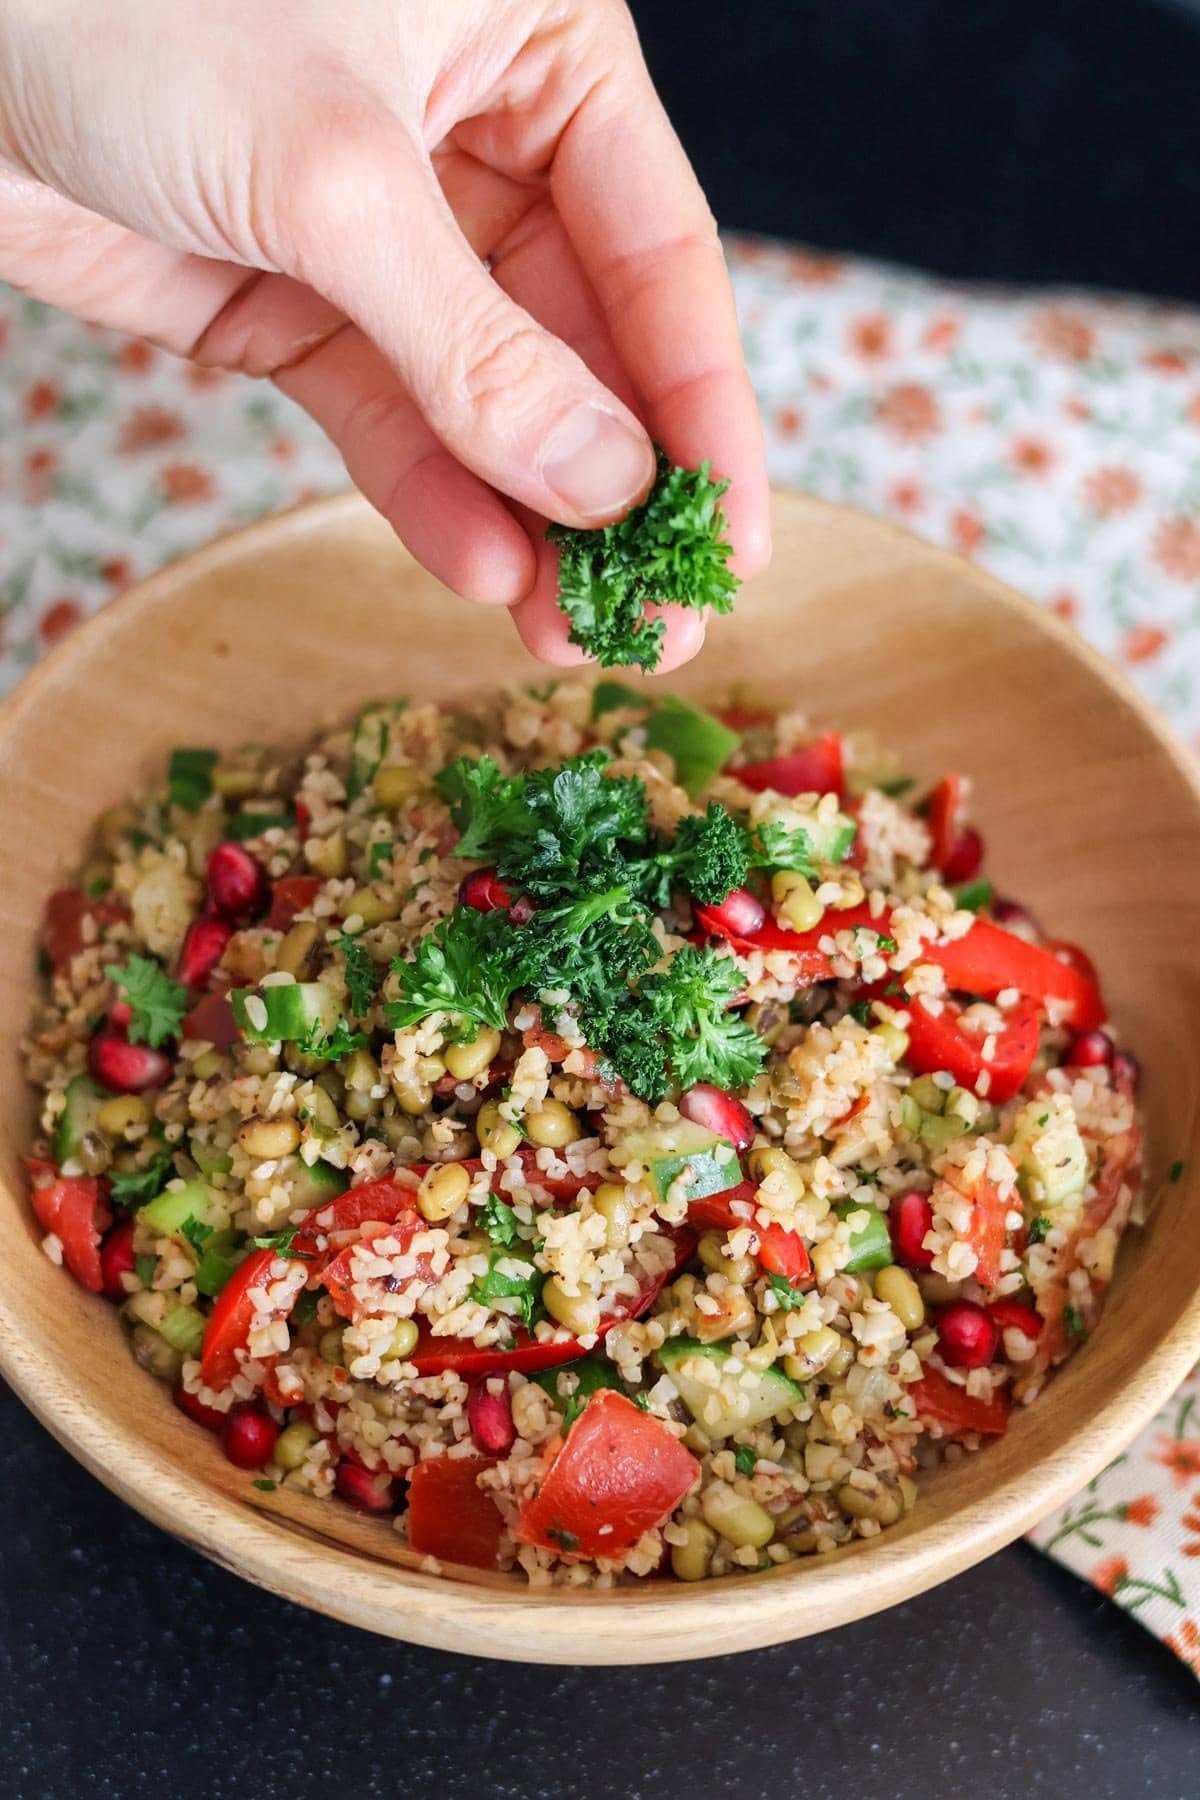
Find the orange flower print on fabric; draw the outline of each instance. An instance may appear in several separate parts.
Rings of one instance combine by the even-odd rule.
[[[1169,640],[1168,633],[1158,626],[1140,625],[1132,628],[1123,638],[1120,653],[1124,661],[1135,664],[1148,661],[1159,653]]]
[[[33,448],[26,457],[24,468],[23,495],[28,503],[36,505],[46,501],[53,491],[55,477],[59,467],[59,453],[48,446]]]
[[[1192,360],[1187,352],[1165,348],[1152,350],[1144,354],[1141,360],[1143,367],[1167,374],[1187,373]]]
[[[1084,481],[1084,498],[1089,508],[1100,517],[1107,518],[1127,511],[1136,505],[1142,496],[1142,481],[1132,469],[1116,465],[1108,465],[1095,469]]]
[[[893,343],[892,323],[884,314],[876,314],[861,317],[850,322],[848,334],[850,346],[854,354],[864,361],[883,360],[891,354]]]
[[[1037,313],[1031,322],[1030,337],[1035,346],[1049,357],[1081,364],[1091,360],[1096,348],[1096,334],[1086,317],[1065,307],[1051,307]]]
[[[1129,1577],[1129,1565],[1127,1559],[1119,1554],[1113,1554],[1102,1559],[1091,1568],[1088,1578],[1100,1591],[1113,1597]]]
[[[961,321],[952,315],[944,314],[931,320],[920,338],[922,348],[937,351],[947,351],[957,342],[961,331]]]
[[[177,441],[185,435],[184,425],[179,416],[161,407],[149,406],[137,409],[126,418],[119,431],[117,445],[120,454],[131,454]]]
[[[906,514],[914,513],[920,510],[925,502],[925,495],[920,483],[911,479],[901,479],[892,483],[887,492],[887,504],[891,509]]]
[[[794,438],[801,434],[803,426],[802,414],[795,407],[783,407],[776,412],[774,420],[775,427],[779,434],[786,438]]]
[[[1053,596],[1050,602],[1051,610],[1060,618],[1068,623],[1074,623],[1078,615],[1079,607],[1077,598],[1071,593],[1064,590]]]
[[[792,251],[787,254],[785,261],[786,272],[791,278],[808,287],[827,287],[836,285],[843,275],[846,266],[843,259],[801,251]]]
[[[156,360],[157,352],[154,346],[141,339],[131,339],[121,345],[117,352],[115,360],[118,367],[123,374],[142,374],[147,372]]]
[[[978,549],[985,536],[985,529],[977,515],[965,509],[959,509],[953,515],[951,521],[951,530],[954,546],[962,555],[970,556]]]
[[[1200,1557],[1200,1489],[1193,1494],[1189,1510],[1182,1515],[1182,1522],[1185,1532],[1189,1534],[1182,1546],[1182,1555],[1192,1558]]]
[[[1164,1640],[1166,1646],[1188,1667],[1200,1676],[1200,1628],[1195,1621],[1189,1618],[1184,1620],[1178,1631],[1167,1636]]]
[[[75,598],[63,597],[51,603],[41,616],[38,629],[41,641],[47,648],[61,641],[79,623],[83,615],[83,609]]]
[[[1180,1439],[1160,1434],[1158,1438],[1159,1449],[1151,1458],[1170,1473],[1175,1487],[1181,1489],[1200,1476],[1200,1438]]]
[[[52,417],[57,413],[62,401],[62,392],[58,384],[47,380],[38,380],[30,385],[24,396],[24,415],[27,422],[31,423]]]
[[[1125,1503],[1123,1516],[1126,1522],[1141,1527],[1150,1527],[1160,1515],[1162,1508],[1158,1500],[1153,1495],[1147,1494],[1135,1498]]]
[[[1156,531],[1152,543],[1152,554],[1155,561],[1166,574],[1180,581],[1189,582],[1200,580],[1200,521],[1187,517],[1176,517],[1162,522]]]
[[[196,503],[210,499],[214,492],[214,482],[210,473],[196,464],[186,463],[175,463],[164,468],[161,477],[163,492],[168,500],[181,504]]]
[[[1043,474],[1052,467],[1056,459],[1054,451],[1044,439],[1032,436],[1021,436],[1013,439],[1010,455],[1013,466],[1020,474],[1035,476]]]
[[[941,428],[941,412],[937,399],[930,389],[918,383],[901,383],[888,390],[877,403],[877,418],[882,427],[902,441],[917,441],[936,434]]]

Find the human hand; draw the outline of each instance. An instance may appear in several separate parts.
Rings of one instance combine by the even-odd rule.
[[[8,0],[0,13],[0,278],[92,321],[144,336],[199,362],[269,377],[313,416],[339,448],[352,478],[424,565],[454,590],[476,601],[511,606],[525,644],[550,663],[580,662],[556,603],[555,552],[544,540],[545,519],[586,527],[608,522],[644,496],[654,472],[651,437],[683,466],[709,458],[731,484],[724,502],[738,575],[753,575],[769,558],[769,520],[760,431],[714,221],[649,80],[623,0],[324,0],[152,0]],[[670,607],[664,669],[694,655],[704,631],[697,614]]]

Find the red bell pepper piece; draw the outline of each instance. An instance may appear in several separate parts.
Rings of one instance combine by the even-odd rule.
[[[697,923],[704,935],[722,938],[739,954],[745,955],[754,952],[787,952],[792,956],[794,976],[798,982],[814,982],[830,978],[833,972],[832,962],[828,953],[820,948],[821,941],[843,931],[862,926],[886,935],[888,926],[886,913],[878,919],[872,918],[866,904],[830,916],[819,925],[808,932],[798,933],[768,918],[757,931],[746,935],[733,932],[722,921],[714,909],[698,906],[693,909]]]
[[[201,1353],[201,1378],[206,1387],[217,1390],[227,1387],[239,1371],[240,1364],[237,1352],[247,1349],[250,1333],[259,1314],[253,1302],[254,1293],[271,1283],[270,1270],[276,1255],[273,1249],[265,1247],[253,1251],[237,1268],[221,1288],[206,1326]]]
[[[184,1018],[180,1033],[184,1038],[210,1042],[218,1052],[224,1052],[233,1046],[239,1035],[227,991],[213,991],[203,996]]]
[[[840,796],[845,792],[843,745],[840,734],[833,732],[821,736],[805,747],[725,771],[744,786],[754,791],[772,790],[789,798],[803,794],[835,792]]]
[[[963,1009],[953,1000],[943,1000],[941,1012],[930,1012],[920,998],[908,1004],[909,1046],[905,1060],[916,1074],[951,1073],[957,1084],[975,1093],[980,1074],[986,1070],[990,1078],[987,1099],[999,1105],[1013,1097],[1024,1084],[1038,1051],[1040,1009],[1034,1000],[1021,1000],[1006,1016],[1005,1026],[995,1036],[995,1052],[991,1061],[984,1063],[982,1053],[987,1035],[966,1029],[961,1021]]]
[[[1003,1390],[988,1400],[976,1398],[952,1382],[939,1370],[926,1366],[922,1378],[909,1388],[919,1419],[940,1424],[948,1436],[955,1437],[968,1433],[1000,1436],[1007,1430],[1010,1403]]]
[[[800,1234],[787,1230],[775,1222],[760,1233],[757,1259],[760,1266],[766,1273],[784,1277],[792,1286],[799,1286],[812,1278],[812,1264],[806,1244]]]
[[[776,715],[769,709],[742,705],[735,703],[723,711],[718,715],[721,721],[728,729],[741,733],[755,728],[772,725]]]
[[[266,923],[270,929],[282,931],[288,930],[299,912],[309,908],[323,884],[320,877],[307,875],[284,876],[273,884],[270,909]]]
[[[931,838],[930,863],[938,869],[943,871],[963,825],[962,777],[957,773],[949,773],[932,789],[925,807],[925,815]]]
[[[123,902],[103,896],[90,896],[80,889],[60,889],[50,895],[45,908],[42,931],[42,944],[57,973],[65,970],[71,961],[83,948],[83,925],[86,918],[92,919],[99,931],[112,924],[128,920],[130,916],[128,907]]]
[[[1079,1032],[1101,1025],[1107,1015],[1097,980],[1075,964],[1062,961],[1050,949],[1032,944],[990,921],[980,918],[964,936],[949,943],[925,946],[920,959],[942,967],[950,989],[991,999],[1004,990],[1012,987],[1024,997],[1044,1003],[1052,999],[1064,1004],[1066,1022]]]
[[[415,1553],[480,1569],[496,1569],[505,1526],[500,1513],[489,1492],[478,1487],[478,1476],[495,1465],[496,1458],[482,1457],[456,1458],[441,1456],[417,1462],[408,1479],[408,1543]]]
[[[700,1473],[699,1464],[663,1424],[612,1389],[600,1389],[591,1397],[537,1489],[521,1508],[515,1535],[522,1541],[571,1556],[617,1558],[631,1549],[645,1533],[664,1521],[684,1497]]]
[[[434,1335],[427,1324],[421,1323],[418,1345],[409,1359],[423,1376],[453,1371],[467,1380],[516,1370],[527,1375],[572,1362],[587,1353],[577,1339],[542,1342],[523,1329],[516,1329],[510,1346],[477,1347],[474,1343]],[[687,1230],[675,1232],[676,1256],[674,1264],[632,1296],[617,1303],[611,1313],[601,1320],[596,1332],[600,1343],[616,1324],[645,1315],[666,1283],[690,1257],[695,1247],[695,1237]]]
[[[43,1231],[55,1234],[62,1243],[65,1265],[80,1283],[93,1292],[101,1293],[104,1286],[100,1254],[101,1239],[111,1222],[111,1213],[106,1201],[107,1183],[93,1177],[57,1177],[46,1185],[32,1185],[31,1205]],[[46,1166],[40,1163],[31,1166],[31,1174]]]
[[[722,1192],[693,1200],[688,1205],[688,1224],[700,1230],[721,1230],[729,1232],[752,1223],[757,1188],[752,1182],[746,1181]]]
[[[403,1210],[392,1223],[379,1223],[366,1229],[349,1245],[324,1266],[320,1276],[321,1283],[327,1290],[338,1313],[349,1320],[357,1319],[363,1313],[352,1287],[351,1266],[359,1245],[379,1235],[396,1239],[405,1251],[416,1235],[427,1226],[415,1209],[410,1207]],[[418,1256],[412,1280],[420,1279],[425,1285],[432,1285],[435,1279],[428,1257]]]

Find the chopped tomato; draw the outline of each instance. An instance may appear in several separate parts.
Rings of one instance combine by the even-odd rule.
[[[1007,1014],[1004,1028],[994,1035],[994,1053],[990,1062],[983,1061],[983,1050],[988,1035],[967,1029],[962,1023],[962,1008],[952,1000],[943,1000],[941,1012],[930,1012],[920,998],[909,1004],[909,1047],[905,1057],[910,1068],[918,1074],[951,1073],[957,1084],[975,1093],[979,1077],[985,1070],[989,1076],[987,1099],[1001,1105],[1021,1090],[1038,1052],[1040,1008],[1034,1000],[1022,1000]]]
[[[758,1263],[765,1272],[783,1277],[793,1286],[802,1284],[812,1277],[812,1264],[806,1244],[799,1234],[772,1222],[759,1236]]]
[[[612,1389],[600,1389],[590,1398],[537,1489],[522,1506],[515,1535],[522,1541],[571,1556],[617,1558],[629,1551],[645,1533],[662,1523],[684,1497],[701,1472],[697,1461],[661,1422]]]
[[[452,1338],[435,1336],[427,1324],[421,1323],[419,1343],[409,1359],[422,1376],[452,1371],[467,1379],[516,1370],[525,1373],[535,1373],[574,1361],[587,1352],[576,1338],[560,1341],[541,1341],[525,1330],[516,1329],[510,1345],[481,1348],[473,1343]],[[599,1343],[616,1324],[645,1315],[664,1286],[690,1257],[695,1247],[694,1235],[687,1230],[675,1233],[676,1262],[632,1296],[618,1302],[611,1313],[601,1320],[596,1332]]]
[[[722,1192],[693,1200],[688,1205],[688,1224],[702,1230],[717,1230],[732,1231],[752,1222],[757,1189],[753,1182],[746,1181]]]
[[[238,1039],[238,1030],[227,991],[213,991],[203,996],[184,1018],[181,1030],[183,1038],[210,1042],[218,1052],[227,1051]]]
[[[310,908],[322,885],[321,877],[306,875],[284,876],[273,884],[270,910],[266,923],[270,929],[282,931],[288,930],[299,912]],[[299,821],[299,807],[296,814]]]
[[[80,1283],[93,1292],[100,1293],[104,1286],[100,1255],[101,1237],[111,1222],[111,1213],[106,1201],[107,1184],[94,1177],[59,1177],[44,1186],[32,1185],[31,1196],[33,1210],[43,1230],[56,1235],[62,1244],[64,1263]]]
[[[827,733],[803,748],[725,771],[751,791],[773,790],[789,798],[803,794],[835,792],[840,796],[846,791],[842,737],[837,733]]]
[[[490,1493],[478,1486],[478,1477],[497,1462],[495,1458],[440,1456],[419,1461],[408,1476],[408,1543],[417,1554],[435,1556],[439,1561],[464,1564],[478,1569],[496,1569],[505,1524]]]
[[[42,944],[57,973],[63,971],[83,947],[84,919],[91,918],[99,931],[112,924],[127,920],[130,916],[128,907],[121,901],[102,896],[90,896],[80,889],[61,889],[51,894],[45,908],[42,931]]]
[[[938,1370],[927,1366],[921,1378],[909,1388],[919,1418],[942,1426],[947,1435],[954,1437],[967,1433],[1002,1436],[1007,1428],[1010,1405],[1003,1391],[986,1400],[976,1398],[952,1382]]]
[[[237,1352],[246,1350],[250,1334],[259,1312],[254,1303],[254,1295],[271,1283],[270,1269],[276,1255],[272,1249],[265,1247],[254,1251],[241,1263],[221,1288],[206,1326],[201,1353],[201,1377],[205,1386],[215,1390],[226,1388],[238,1373],[240,1362]]]
[[[931,791],[925,809],[926,819],[931,835],[930,861],[934,867],[944,871],[963,825],[962,777],[956,773],[949,773]]]

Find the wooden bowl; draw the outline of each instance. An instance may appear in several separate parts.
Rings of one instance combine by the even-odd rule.
[[[0,1267],[0,1369],[29,1406],[78,1460],[155,1522],[243,1576],[307,1605],[385,1634],[457,1651],[551,1663],[638,1663],[764,1646],[852,1620],[923,1591],[1004,1545],[1089,1480],[1157,1410],[1200,1352],[1200,1127],[1196,1103],[1200,993],[1200,786],[1190,760],[1136,696],[1062,624],[964,563],[867,518],[791,496],[776,500],[776,561],[671,685],[701,697],[739,678],[825,722],[875,729],[920,777],[967,769],[998,885],[1097,956],[1116,1017],[1144,1062],[1152,1183],[1161,1190],[1148,1228],[1130,1233],[1108,1311],[1094,1339],[1000,1442],[925,1481],[915,1513],[879,1539],[769,1574],[696,1586],[657,1584],[603,1595],[533,1594],[516,1578],[421,1574],[393,1531],[338,1504],[258,1490],[130,1359],[112,1307],[80,1290],[40,1252],[18,1162],[32,1117],[17,1048],[34,989],[35,943],[44,896],[79,859],[95,814],[161,772],[170,745],[298,738],[370,697],[397,691],[452,698],[498,682],[540,677],[503,614],[462,604],[415,566],[367,506],[350,495],[306,508],[234,535],[144,582],[71,637],[0,711],[0,1203],[6,1252]]]

